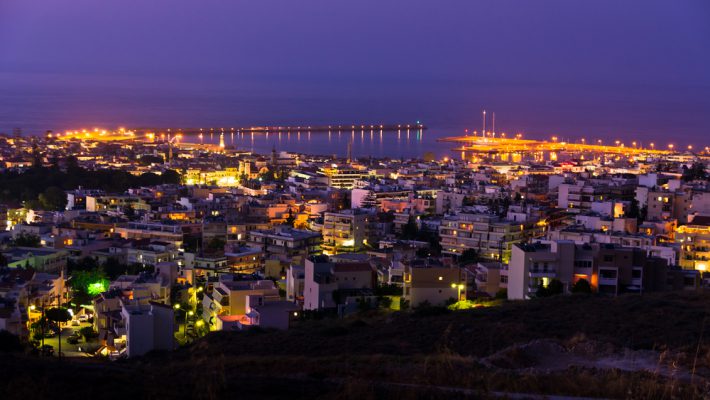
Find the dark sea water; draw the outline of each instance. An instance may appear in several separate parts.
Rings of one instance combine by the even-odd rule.
[[[0,74],[0,132],[10,133],[20,127],[24,135],[43,134],[48,130],[60,131],[87,128],[114,129],[118,127],[172,129],[215,128],[214,135],[205,134],[203,141],[218,143],[220,128],[226,128],[225,144],[265,154],[273,149],[318,154],[345,154],[351,140],[353,156],[396,157],[420,156],[429,151],[440,157],[451,155],[452,144],[436,141],[441,137],[461,135],[466,131],[481,130],[481,110],[487,109],[489,118],[495,112],[497,132],[522,133],[529,138],[548,138],[552,136],[571,141],[584,137],[588,140],[655,142],[657,147],[673,143],[680,149],[691,143],[696,149],[710,145],[710,89],[703,87],[625,86],[583,85],[558,85],[470,82],[464,85],[447,82],[368,82],[346,86],[321,81],[299,82],[262,80],[247,84],[231,85],[222,80],[204,81],[147,78],[105,79],[99,76],[74,76],[23,74]],[[400,124],[413,123],[419,120],[428,127],[423,131],[379,132],[370,130],[351,132],[283,133],[231,135],[230,127],[301,125]],[[184,140],[199,141],[195,136]]]

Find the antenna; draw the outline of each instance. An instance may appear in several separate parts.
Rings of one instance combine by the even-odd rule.
[[[482,129],[482,136],[485,137],[486,131],[486,112],[484,109],[482,113],[483,118]]]

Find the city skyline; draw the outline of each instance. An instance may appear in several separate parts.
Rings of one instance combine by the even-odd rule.
[[[710,0],[611,0],[359,0],[0,0],[0,400],[99,397],[103,399],[453,399],[708,399],[710,384],[710,138]]]

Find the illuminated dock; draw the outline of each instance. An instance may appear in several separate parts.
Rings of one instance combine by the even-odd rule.
[[[589,144],[585,139],[581,139],[577,142],[558,141],[555,136],[550,140],[523,139],[521,134],[512,138],[485,136],[457,136],[438,139],[439,141],[450,142],[460,144],[453,150],[477,153],[523,153],[546,152],[560,153],[564,152],[617,154],[630,156],[639,155],[666,155],[674,153],[674,144],[669,144],[667,149],[658,149],[653,142],[645,148],[635,141],[631,142],[631,146],[618,140],[612,145],[606,145],[600,140]]]

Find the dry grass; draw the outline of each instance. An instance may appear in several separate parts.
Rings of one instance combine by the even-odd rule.
[[[707,396],[706,377],[710,375],[710,344],[700,337],[710,306],[710,295],[695,293],[672,293],[659,295],[627,296],[614,299],[583,296],[562,297],[428,316],[371,313],[342,320],[303,321],[288,332],[271,331],[212,335],[186,349],[113,363],[78,361],[57,362],[18,356],[0,356],[0,399],[20,399],[96,395],[103,399],[175,398],[216,399],[225,397],[310,399],[315,398],[359,399],[397,398],[402,399],[489,397],[498,392],[556,394],[574,396],[638,399],[646,398],[693,399]],[[665,376],[657,371],[635,372],[575,367],[562,371],[524,371],[505,366],[485,367],[481,359],[509,347],[541,339],[558,340],[568,346],[583,346],[590,340],[616,349],[625,348],[658,351],[659,366],[673,363],[689,371],[696,365],[693,380]],[[518,354],[520,363],[526,363],[525,354]]]

